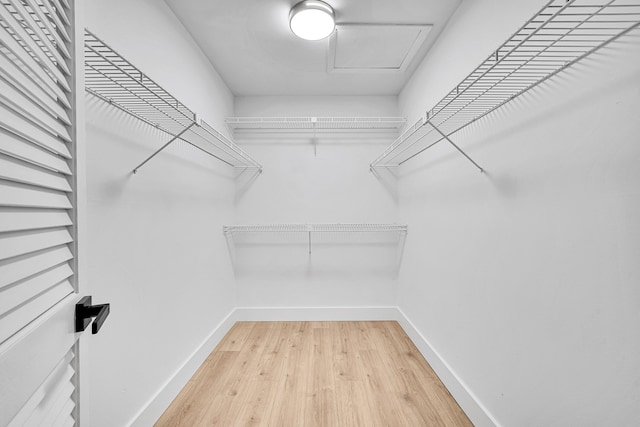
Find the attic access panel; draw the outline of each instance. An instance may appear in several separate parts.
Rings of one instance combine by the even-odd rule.
[[[432,26],[425,24],[339,24],[330,39],[330,46],[328,66],[330,72],[402,72],[410,65],[416,54],[423,45]]]

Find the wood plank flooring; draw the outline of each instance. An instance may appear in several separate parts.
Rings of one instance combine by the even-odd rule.
[[[156,427],[193,426],[341,426],[472,426],[470,422],[397,322],[389,321],[369,322],[237,322],[157,422]]]

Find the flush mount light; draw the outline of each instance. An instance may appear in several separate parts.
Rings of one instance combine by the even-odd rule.
[[[335,30],[334,12],[330,5],[318,0],[304,0],[293,7],[290,12],[289,18],[290,28],[295,35],[306,40],[319,40],[327,37]]]

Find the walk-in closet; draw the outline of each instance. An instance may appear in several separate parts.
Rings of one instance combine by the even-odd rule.
[[[460,426],[499,427],[638,426],[640,419],[640,0],[0,0],[0,426],[158,427],[237,426]]]

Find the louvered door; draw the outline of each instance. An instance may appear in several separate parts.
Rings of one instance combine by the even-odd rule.
[[[74,0],[0,0],[0,425],[75,425],[78,417],[76,382],[78,335],[73,332],[73,306],[78,297],[76,227],[76,161],[74,157],[78,145],[77,104],[78,84],[76,46],[83,41],[76,39],[76,12]]]

